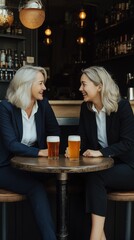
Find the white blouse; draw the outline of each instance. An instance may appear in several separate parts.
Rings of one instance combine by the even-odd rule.
[[[25,144],[26,145],[30,146],[34,145],[34,144],[37,140],[36,124],[35,123],[35,113],[36,113],[38,109],[38,105],[37,102],[36,102],[32,110],[32,112],[29,118],[28,119],[27,113],[23,110],[21,109],[22,116],[23,130],[22,138],[21,143]]]
[[[93,104],[92,108],[96,115],[97,131],[98,140],[99,144],[103,147],[107,147],[108,145],[107,139],[106,128],[106,112],[104,106],[101,110],[101,111],[98,112],[94,105]]]

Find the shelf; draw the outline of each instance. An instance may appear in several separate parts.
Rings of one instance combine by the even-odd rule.
[[[123,54],[112,57],[108,59],[100,60],[102,59],[98,60],[94,60],[95,63],[108,62],[109,61],[116,60],[117,58],[117,60],[122,58],[123,59],[129,57],[134,56],[134,53],[129,53],[131,54]]]
[[[1,71],[14,72],[15,72],[19,69],[7,68],[0,68],[0,72]]]
[[[20,40],[25,40],[26,38],[27,37],[20,35],[22,36],[18,35],[4,34],[0,34],[0,37],[5,38],[15,39]]]
[[[93,33],[95,34],[95,35],[103,33],[109,31],[114,30],[116,28],[123,27],[121,26],[127,25],[131,23],[132,25],[132,21],[134,24],[134,15],[133,17],[125,19],[121,21],[120,21],[117,23],[110,25],[107,26],[102,28],[99,30]]]
[[[0,83],[10,83],[12,81],[10,80],[0,80]]]

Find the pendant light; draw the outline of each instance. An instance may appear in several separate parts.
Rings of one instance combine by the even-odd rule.
[[[79,36],[77,39],[77,43],[80,45],[82,45],[86,43],[86,38],[83,36]]]
[[[52,44],[52,40],[51,35],[52,35],[52,31],[49,25],[47,23],[47,26],[44,31],[45,37],[43,43],[44,41],[45,45],[51,45]],[[47,0],[46,10],[47,8],[46,15],[46,19],[47,21],[45,22],[49,22],[49,0]]]
[[[12,25],[12,24],[14,20],[14,15],[12,10],[8,9],[8,8],[5,4],[5,0],[0,0],[0,29],[3,28],[7,28]]]
[[[84,9],[85,8],[81,8],[80,12],[79,13],[79,19],[81,20],[85,20],[86,18],[86,13]]]
[[[46,36],[51,36],[52,32],[52,31],[49,26],[48,26],[45,30],[44,32]]]
[[[41,0],[22,0],[20,1],[19,10],[19,17],[22,24],[27,28],[32,29],[36,29],[40,27],[43,23],[45,19],[45,11],[42,4]]]

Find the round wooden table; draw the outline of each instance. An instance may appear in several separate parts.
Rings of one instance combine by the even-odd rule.
[[[71,160],[62,156],[60,156],[58,160],[49,159],[46,157],[39,157],[35,158],[29,157],[23,157],[17,156],[11,159],[12,165],[22,170],[25,170],[34,172],[55,173],[57,174],[57,209],[57,234],[58,240],[68,240],[67,217],[67,186],[68,174],[71,173],[82,173],[93,172],[102,170],[107,169],[113,166],[114,162],[112,158],[103,158],[105,157],[95,158],[81,157],[77,160]]]

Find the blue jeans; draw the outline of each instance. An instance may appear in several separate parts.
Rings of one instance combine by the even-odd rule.
[[[32,207],[35,218],[41,234],[42,238],[42,240],[56,240],[56,236],[55,234],[54,227],[51,215],[49,203],[48,201],[46,192],[42,183],[33,177],[30,173],[23,171],[22,171],[11,166],[0,167],[0,188],[2,188],[13,191],[17,193],[24,194],[30,202]]]

